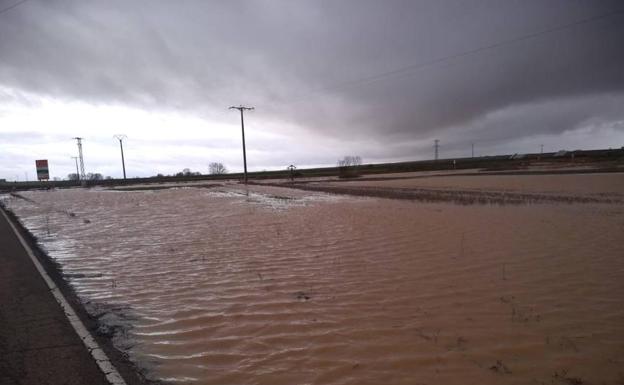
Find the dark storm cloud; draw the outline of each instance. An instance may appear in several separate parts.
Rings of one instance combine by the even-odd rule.
[[[232,104],[245,103],[256,105],[262,117],[296,123],[312,131],[338,138],[375,138],[388,145],[408,138],[425,139],[452,129],[484,137],[520,137],[542,133],[560,133],[595,115],[623,119],[623,114],[600,102],[606,95],[620,103],[624,100],[624,15],[620,13],[423,67],[417,65],[623,9],[621,1],[536,0],[532,1],[241,1],[111,1],[103,2],[31,0],[0,16],[0,86],[61,98],[100,103],[132,104],[151,109],[178,109],[206,115]],[[524,104],[523,112],[532,116],[529,124],[515,122],[513,132],[500,127],[518,116],[509,108]],[[567,117],[539,106],[557,106],[556,100],[580,100]],[[415,64],[417,69],[366,81],[361,80]],[[498,111],[499,126],[486,123],[488,115]]]

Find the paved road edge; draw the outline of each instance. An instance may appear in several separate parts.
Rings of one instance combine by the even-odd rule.
[[[51,278],[45,270],[34,254],[31,248],[20,233],[13,222],[3,210],[0,210],[31,260],[53,295],[58,304],[60,305],[74,330],[82,341],[111,385],[127,385],[125,381],[114,366],[106,354],[100,347],[94,338],[88,331],[74,310]]]

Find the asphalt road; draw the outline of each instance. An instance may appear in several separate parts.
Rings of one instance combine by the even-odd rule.
[[[74,330],[38,272],[4,216],[0,213],[0,384],[46,385],[44,384],[109,385],[107,380]]]

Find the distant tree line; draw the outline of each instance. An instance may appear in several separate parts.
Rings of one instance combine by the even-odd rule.
[[[165,175],[159,172],[155,177],[159,178],[163,178],[168,176],[173,177],[182,177],[199,176],[204,175],[198,171],[194,172],[189,168],[185,168],[181,171],[170,175]],[[214,162],[209,164],[208,170],[209,174],[214,175],[219,175],[226,174],[228,171],[226,167],[222,163],[218,162]]]
[[[190,168],[185,168],[180,172],[177,173],[173,176],[179,177],[198,176],[202,175],[201,172],[194,172],[189,169]]]
[[[104,177],[101,173],[89,173],[87,174],[86,175],[86,180],[96,180],[112,179],[112,177],[108,176]],[[75,173],[72,173],[68,174],[67,179],[70,180],[76,181],[80,179],[79,175]]]
[[[195,172],[189,168],[185,168],[181,171],[170,175],[166,175],[159,173],[153,177],[159,178],[163,178],[168,176],[173,177],[181,177],[200,176],[203,174],[197,171]],[[222,163],[218,162],[213,162],[209,164],[209,174],[214,175],[221,175],[229,173],[227,169]],[[101,173],[88,173],[86,176],[86,180],[90,180],[97,181],[105,179],[114,179],[109,176],[104,177]],[[80,180],[79,175],[75,173],[71,173],[67,175],[67,179],[71,181],[76,181]]]

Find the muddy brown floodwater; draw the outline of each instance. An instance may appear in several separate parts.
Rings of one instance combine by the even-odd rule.
[[[233,186],[142,191],[71,190],[23,193],[34,202],[11,198],[8,204],[62,268],[64,273],[88,308],[100,308],[101,321],[125,327],[117,330],[116,344],[153,379],[175,383],[204,384],[594,384],[622,384],[624,377],[624,204],[461,205],[340,196],[261,186],[245,189]]]
[[[455,189],[470,189],[492,191],[512,191],[530,193],[552,193],[575,194],[582,196],[595,196],[616,195],[620,196],[624,194],[624,173],[596,173],[591,174],[507,175],[435,176],[419,175],[412,178],[404,177],[397,179],[362,181],[357,180],[328,183],[332,185],[377,187],[394,188],[432,188]]]

